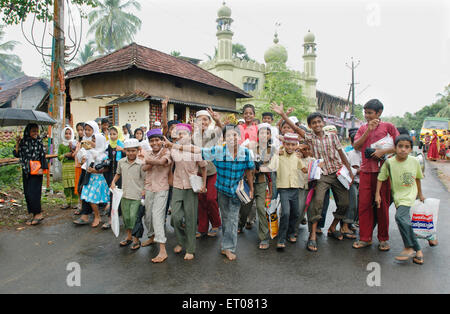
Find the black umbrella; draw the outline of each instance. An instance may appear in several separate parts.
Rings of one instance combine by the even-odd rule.
[[[30,123],[35,123],[39,125],[51,125],[56,124],[56,121],[50,117],[47,113],[39,111],[28,109],[5,108],[7,109],[0,109],[0,127],[7,126],[15,126],[26,125]]]

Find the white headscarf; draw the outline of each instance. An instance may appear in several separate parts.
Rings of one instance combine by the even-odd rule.
[[[97,134],[100,134],[100,132],[98,124],[94,121],[89,121],[85,123],[85,126],[88,125],[93,129],[93,135],[96,135],[97,138]],[[92,140],[92,135],[91,137],[83,136],[83,140]]]
[[[107,143],[106,139],[101,133],[97,133],[96,135],[95,133],[95,148],[90,149],[87,154],[88,154],[88,158],[87,163],[88,167],[93,161],[94,163],[95,164],[99,164],[106,156]]]
[[[61,136],[63,145],[68,146],[69,146],[69,144],[73,142],[74,138],[74,132],[72,128],[68,126],[66,126],[62,131]],[[71,132],[71,137],[68,141],[65,137],[65,133],[68,128]]]

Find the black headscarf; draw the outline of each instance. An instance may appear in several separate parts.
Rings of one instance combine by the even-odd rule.
[[[23,171],[28,176],[30,172],[30,161],[40,161],[41,163],[42,169],[46,169],[49,167],[47,165],[44,147],[42,140],[38,137],[39,138],[33,139],[30,135],[30,130],[35,127],[38,128],[38,124],[28,124],[25,129],[23,138],[19,144],[18,155]]]
[[[141,142],[145,139],[145,136],[147,135],[145,135],[143,130],[140,128],[136,128],[138,129],[135,129],[133,136],[134,134],[134,138],[138,139],[136,137],[136,133],[139,131],[141,131],[143,135],[141,140],[138,141]]]

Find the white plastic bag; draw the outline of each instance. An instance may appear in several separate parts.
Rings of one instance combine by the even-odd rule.
[[[277,199],[272,199],[270,202],[269,206],[266,205],[266,213],[268,221],[269,228],[269,232],[270,236],[272,239],[276,237],[278,233],[279,229],[279,225],[281,213],[281,205],[280,196],[278,195]]]
[[[350,174],[348,170],[344,165],[337,173],[337,178],[346,189],[349,190],[352,180]],[[352,173],[355,174],[356,172],[356,170],[352,168]]]
[[[388,134],[383,138],[376,142],[372,144],[371,143],[371,148],[376,149],[386,149],[394,147],[394,142],[392,137]]]
[[[116,238],[119,236],[120,228],[119,214],[118,211],[121,199],[123,194],[123,190],[118,188],[116,188],[113,190],[109,189],[112,193],[111,216],[111,228]]]
[[[426,198],[423,204],[420,200],[416,200],[414,205],[411,208],[411,222],[414,232],[418,238],[427,239],[431,239],[435,237],[437,232],[437,224],[440,200],[432,198]]]
[[[189,179],[193,192],[195,193],[199,193],[202,188],[203,184],[203,178],[199,176],[195,175],[191,175],[190,174]]]

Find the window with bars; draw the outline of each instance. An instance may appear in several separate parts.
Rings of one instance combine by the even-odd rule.
[[[111,125],[116,125],[116,127],[119,123],[119,109],[118,105],[110,105],[112,106],[99,107],[99,117],[108,117],[108,119]]]

